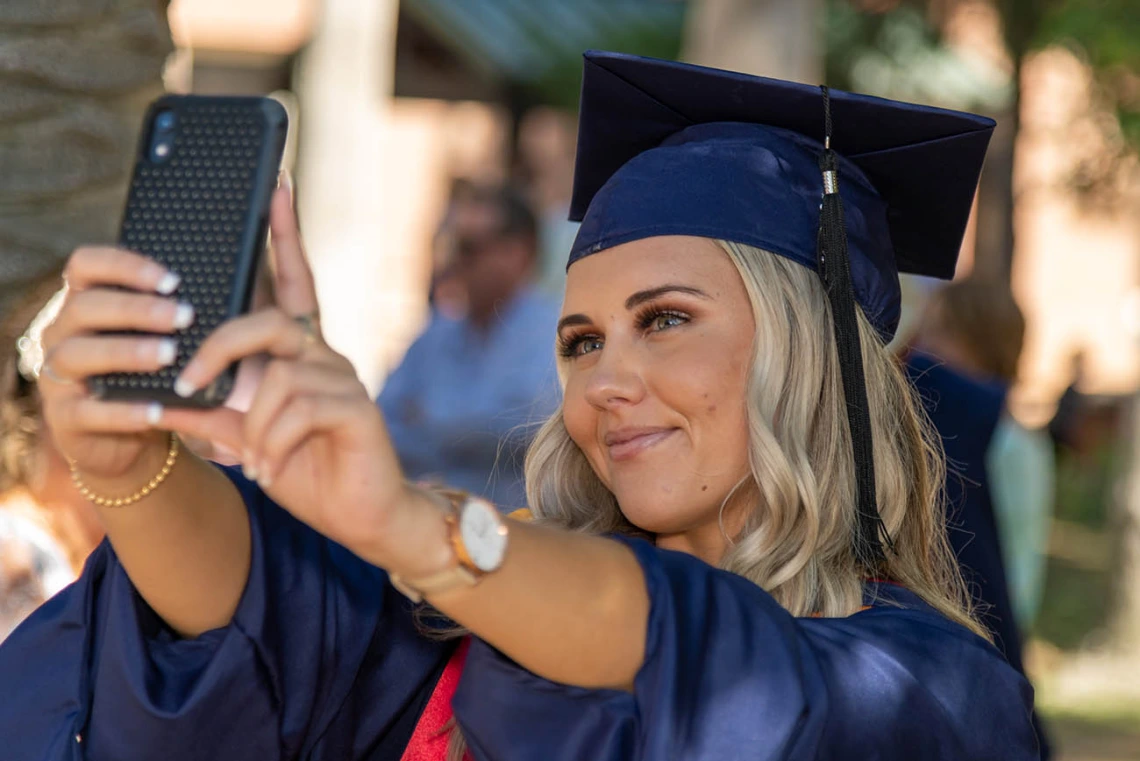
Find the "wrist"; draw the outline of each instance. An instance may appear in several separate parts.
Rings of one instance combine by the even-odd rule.
[[[181,449],[180,442],[174,434],[162,433],[157,435],[154,443],[144,446],[134,461],[109,473],[88,470],[81,464],[68,460],[72,484],[85,498],[101,507],[118,507],[139,501],[161,486],[173,470]]]
[[[365,559],[390,572],[410,578],[416,578],[441,572],[456,565],[456,558],[446,518],[446,504],[442,502],[443,497],[409,484],[405,486],[397,503],[367,552]]]

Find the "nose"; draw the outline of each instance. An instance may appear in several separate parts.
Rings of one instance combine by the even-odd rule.
[[[607,410],[616,406],[635,405],[645,397],[645,386],[641,368],[636,358],[635,353],[610,341],[599,352],[598,360],[590,370],[585,386],[585,397],[587,402],[598,410]]]

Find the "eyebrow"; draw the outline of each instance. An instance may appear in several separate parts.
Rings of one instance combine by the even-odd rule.
[[[642,304],[653,300],[669,293],[683,293],[707,300],[713,299],[707,293],[695,287],[676,284],[667,284],[661,286],[636,292],[627,298],[625,302],[625,309],[631,310]],[[558,323],[556,331],[560,332],[566,327],[593,324],[585,314],[577,313],[563,317]]]
[[[626,309],[630,310],[638,306],[668,293],[678,292],[695,296],[707,300],[711,300],[710,296],[702,290],[694,287],[676,284],[667,284],[658,287],[637,292],[631,295],[625,302]]]

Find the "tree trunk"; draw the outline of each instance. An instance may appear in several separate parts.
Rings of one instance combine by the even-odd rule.
[[[693,63],[811,84],[820,84],[823,73],[823,57],[822,0],[692,0],[688,16],[683,57]]]
[[[1123,485],[1119,492],[1119,524],[1115,528],[1120,531],[1121,540],[1120,555],[1121,562],[1116,586],[1112,637],[1115,648],[1123,654],[1140,660],[1140,392],[1133,398],[1130,413],[1128,444],[1129,453]]]
[[[163,64],[173,49],[162,0],[0,0],[0,313],[28,282],[42,275],[82,243],[112,242],[115,238],[141,120],[147,103],[162,91]]]
[[[974,254],[973,273],[988,281],[1010,284],[1015,241],[1014,225],[1015,203],[1015,191],[1013,177],[1016,155],[1015,145],[1019,129],[1019,115],[1020,101],[1019,92],[1015,91],[1009,112],[996,116],[997,124],[987,154],[979,185],[976,218],[976,234]]]

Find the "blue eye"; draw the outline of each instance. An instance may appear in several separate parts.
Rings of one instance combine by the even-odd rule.
[[[657,330],[662,330],[682,324],[686,321],[682,316],[670,313],[663,313],[653,318],[652,327]]]
[[[683,325],[690,321],[690,317],[680,312],[652,309],[639,317],[638,322],[639,328],[644,331],[659,332]]]
[[[559,354],[565,358],[575,358],[601,349],[604,343],[601,338],[595,335],[586,335],[559,340]]]

